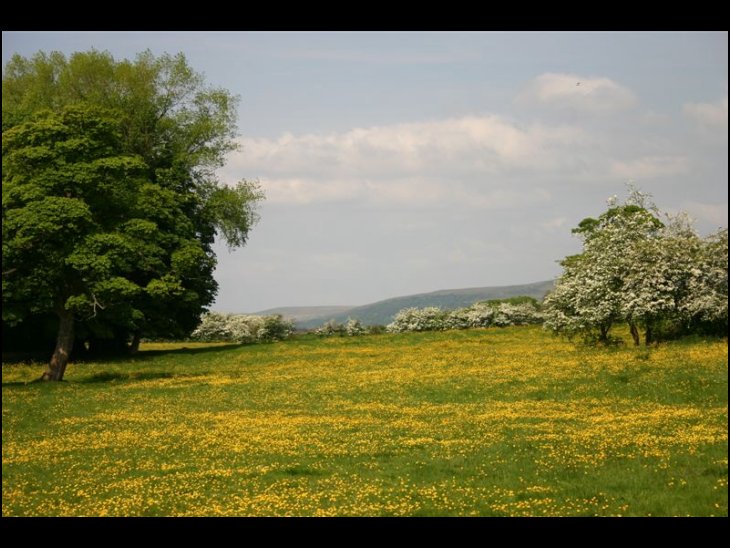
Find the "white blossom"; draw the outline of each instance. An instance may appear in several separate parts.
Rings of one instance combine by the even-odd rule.
[[[239,315],[213,312],[209,312],[202,316],[200,324],[190,336],[194,339],[204,341],[226,341],[242,343],[249,343],[287,339],[294,330],[293,323],[278,315],[273,316]]]
[[[540,323],[542,318],[535,305],[530,303],[482,302],[457,310],[446,312],[434,307],[404,309],[397,313],[392,323],[387,326],[388,331],[394,333],[412,331],[435,331],[455,329],[462,329],[497,326],[522,325]]]
[[[563,260],[564,271],[555,288],[545,299],[545,328],[570,335],[581,333],[606,338],[612,325],[618,321],[626,321],[635,328],[633,335],[638,338],[638,326],[644,327],[648,343],[656,328],[681,330],[698,322],[727,322],[727,229],[722,230],[709,238],[703,239],[693,230],[691,219],[684,213],[663,216],[665,222],[659,222],[660,211],[649,201],[648,195],[633,189],[625,205],[610,208],[597,220],[585,219],[576,231],[584,240],[583,253]]]

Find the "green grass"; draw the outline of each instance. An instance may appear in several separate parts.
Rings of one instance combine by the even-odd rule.
[[[30,383],[41,374],[41,364],[2,364],[3,515],[680,515],[727,516],[727,341],[679,341],[648,349],[579,347],[529,327],[518,328],[322,339],[306,336],[282,343],[245,346],[180,343],[148,345],[133,359],[71,365],[63,384]]]

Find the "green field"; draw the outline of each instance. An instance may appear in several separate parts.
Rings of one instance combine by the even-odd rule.
[[[727,341],[681,341],[650,348],[583,348],[545,334],[539,327],[514,328],[320,339],[305,336],[281,343],[253,345],[147,345],[135,359],[70,365],[64,383],[28,383],[41,374],[42,365],[2,364],[2,512],[4,516],[39,515],[476,515],[488,516],[557,515],[728,515],[728,428]]]

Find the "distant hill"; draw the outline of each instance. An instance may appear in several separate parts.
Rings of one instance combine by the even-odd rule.
[[[297,324],[311,320],[317,320],[323,317],[329,318],[355,308],[351,306],[313,306],[309,307],[282,307],[269,309],[257,312],[254,314],[263,316],[280,314],[285,318],[293,321]]]
[[[390,323],[397,312],[404,308],[436,306],[446,310],[451,310],[468,306],[479,301],[498,299],[520,296],[530,296],[540,300],[553,288],[554,281],[550,280],[527,284],[519,285],[441,290],[432,292],[393,298],[362,306],[351,308],[341,306],[342,310],[336,311],[337,307],[313,307],[307,308],[313,311],[317,308],[332,309],[319,315],[295,320],[298,329],[309,329],[314,328],[331,319],[342,323],[349,318],[357,319],[367,325],[384,325]],[[276,310],[297,310],[293,309],[273,309]]]

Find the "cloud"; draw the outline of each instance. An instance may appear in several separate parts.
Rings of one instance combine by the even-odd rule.
[[[575,74],[553,73],[546,73],[532,79],[516,99],[516,104],[547,106],[556,108],[598,113],[608,113],[627,109],[638,103],[635,95],[627,88],[606,77],[588,77]]]
[[[418,177],[408,179],[379,181],[367,180],[358,181],[303,179],[260,179],[267,196],[267,202],[298,205],[317,203],[357,202],[378,207],[403,207],[414,208],[455,206],[488,210],[534,205],[549,202],[550,194],[543,188],[518,189],[482,188],[471,188],[463,183],[444,181],[434,181]]]
[[[727,128],[728,122],[728,95],[713,103],[686,103],[683,107],[683,114],[698,126],[712,128]]]
[[[554,166],[556,162],[555,149],[585,145],[588,137],[582,129],[569,126],[547,126],[536,124],[523,127],[496,116],[468,116],[430,122],[406,123],[355,129],[339,134],[306,134],[297,136],[287,133],[276,139],[241,139],[242,152],[231,160],[241,167],[265,166],[270,174],[305,174],[310,173],[338,175],[354,170],[361,176],[381,175],[395,171],[398,175],[457,169],[490,173],[496,173],[508,167],[532,170]]]
[[[580,188],[581,193],[604,184],[619,185],[622,181],[664,178],[687,174],[692,153],[668,146],[664,135],[648,136],[634,133],[630,125],[610,127],[579,127],[567,124],[524,123],[502,116],[484,114],[434,120],[355,128],[342,132],[294,134],[287,133],[271,138],[240,138],[241,150],[231,155],[221,174],[224,181],[238,180],[242,177],[259,179],[266,193],[267,203],[296,205],[349,203],[382,208],[435,209],[446,207],[491,211],[546,205],[563,188]]]
[[[617,177],[624,179],[639,180],[678,175],[688,172],[689,163],[687,158],[683,156],[647,156],[638,159],[627,161],[615,161],[611,167],[611,173]]]
[[[565,225],[566,225],[567,221],[566,217],[561,216],[554,218],[539,224],[541,228],[546,231],[553,232],[557,230],[562,230]]]
[[[265,191],[267,203],[297,204],[301,205],[315,203],[329,203],[343,201],[349,201],[358,197],[361,193],[362,185],[355,181],[331,180],[322,180],[315,178],[273,178],[263,177],[260,181]]]
[[[259,179],[267,194],[267,201],[275,203],[303,204],[359,201],[380,206],[430,207],[441,203],[493,209],[546,202],[550,198],[539,182],[546,175],[560,173],[560,179],[584,171],[594,140],[582,129],[565,125],[519,124],[498,116],[484,115],[353,129],[342,133],[293,135],[286,133],[277,138],[245,138],[240,140],[241,150],[231,156],[222,173],[224,179],[235,180],[243,176]]]
[[[701,220],[717,226],[727,226],[728,222],[728,204],[711,204],[691,201],[683,203],[683,207],[692,215]]]

